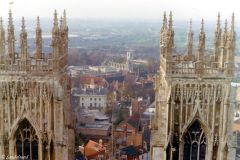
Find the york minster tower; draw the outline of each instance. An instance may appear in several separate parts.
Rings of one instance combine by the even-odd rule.
[[[204,29],[204,21],[201,22],[198,45],[196,52],[193,48],[193,34],[191,21],[187,37],[187,48],[186,53],[180,54],[174,54],[174,33],[172,13],[171,11],[168,19],[165,13],[164,16],[160,36],[160,69],[159,74],[156,78],[156,95],[155,99],[156,103],[156,113],[152,120],[151,155],[151,160],[226,160],[230,158],[232,129],[233,113],[233,105],[231,102],[231,85],[234,75],[235,30],[234,27],[234,16],[233,14],[229,28],[226,21],[222,30],[220,20],[220,14],[218,16],[214,40],[213,44],[214,48],[213,52],[208,52],[205,48],[205,41],[206,37]]]
[[[42,49],[43,45],[42,31],[39,17],[37,20],[35,34],[35,49],[34,53],[29,53],[28,46],[28,35],[25,24],[24,18],[22,18],[22,24],[19,39],[19,46],[15,46],[16,38],[11,10],[10,10],[8,21],[7,30],[4,29],[2,17],[0,21],[0,156],[13,158],[16,156],[25,156],[32,160],[70,160],[74,159],[74,123],[71,115],[70,98],[70,82],[69,77],[66,71],[67,64],[68,44],[68,28],[65,10],[59,24],[56,10],[54,14],[51,45],[52,51],[50,54],[44,54]],[[16,52],[16,47],[20,47],[19,53]]]

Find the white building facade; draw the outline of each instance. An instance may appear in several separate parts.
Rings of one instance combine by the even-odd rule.
[[[105,112],[107,105],[107,95],[105,94],[77,94],[79,95],[75,95],[79,98],[79,108],[82,109],[96,110],[97,109],[102,112]]]

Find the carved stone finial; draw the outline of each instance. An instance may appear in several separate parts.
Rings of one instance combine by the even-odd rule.
[[[20,35],[20,51],[21,49],[20,54],[21,60],[27,60],[28,56],[28,49],[27,38],[27,34],[26,30],[24,17],[22,17],[22,27]]]
[[[61,33],[60,35],[58,24],[57,12],[55,9],[54,15],[54,19],[52,33],[52,40],[51,44],[52,48],[52,55],[54,60],[53,65],[53,70],[54,72],[59,70],[60,68],[59,69],[59,64],[58,60],[61,50]]]
[[[224,33],[227,33],[227,18],[225,21],[224,29]]]
[[[169,17],[168,27],[166,31],[163,35],[163,38],[165,42],[164,42],[166,46],[166,52],[165,50],[166,58],[169,60],[173,59],[172,58],[172,50],[174,47],[174,36],[173,23],[173,19],[172,12],[170,12]]]
[[[228,73],[231,74],[233,74],[234,63],[232,62],[234,62],[235,50],[235,45],[236,41],[235,34],[234,22],[235,24],[234,17],[234,12],[232,15],[231,26],[228,37],[227,38],[227,55],[226,60],[228,63],[228,71],[229,69]]]
[[[221,39],[221,47],[224,48],[226,44],[228,33],[227,27],[228,27],[227,23],[227,19],[226,19],[224,24],[224,28],[223,33]]]
[[[199,49],[203,48],[204,46],[205,48],[205,38],[204,25],[204,21],[202,18],[200,31],[199,38]]]
[[[218,13],[217,26],[220,27],[220,12],[218,12]]]
[[[235,49],[235,18],[234,13],[232,13],[231,28],[230,33],[231,45],[230,43],[232,51]]]
[[[220,47],[221,49],[221,54],[219,60],[220,65],[219,65],[222,69],[224,66],[224,65],[226,58],[226,51],[227,45],[226,47],[228,37],[228,33],[227,26],[228,28],[227,24],[227,20],[226,18],[224,25],[223,33],[221,37],[221,43]]]
[[[63,17],[64,18],[66,18],[66,10],[64,8]]]
[[[40,26],[40,19],[38,15],[37,20],[37,29],[38,29],[42,28]]]
[[[36,34],[36,38],[35,42],[36,46],[36,51],[34,55],[34,56],[36,59],[40,59],[43,58],[42,47],[42,31],[40,25],[40,19],[41,18],[37,17],[37,21]]]
[[[205,38],[204,25],[204,21],[202,18],[200,31],[199,38],[198,53],[198,59],[199,61],[203,61],[205,46]]]
[[[3,38],[5,42],[5,30],[4,30],[2,17],[0,17],[0,39],[3,40]]]
[[[187,40],[187,45],[188,49],[187,47],[187,52],[189,60],[193,59],[192,58],[192,54],[193,40],[192,24],[192,19],[190,19],[189,26],[189,28]]]
[[[203,33],[204,33],[204,19],[202,19],[201,22],[201,27],[200,32]]]
[[[192,32],[192,19],[190,19],[189,26],[189,32]]]
[[[4,61],[5,47],[5,31],[3,27],[3,21],[1,16],[0,19],[0,63],[2,64]]]
[[[23,16],[22,19],[22,31],[25,31],[26,27],[25,24],[25,20]]]
[[[61,30],[61,39],[62,45],[60,49],[61,49],[61,53],[66,54],[68,53],[68,32],[67,19],[66,12],[64,8],[63,17],[61,19],[61,28],[60,26]],[[65,62],[67,61],[66,59]]]
[[[221,30],[221,22],[220,17],[220,13],[219,11],[217,18],[216,30],[215,33],[220,31],[218,30]]]
[[[162,26],[162,30],[166,29],[167,27],[167,20],[166,11],[164,11],[163,19]]]
[[[11,61],[12,59],[12,62],[15,62],[15,39],[14,30],[13,21],[11,9],[9,10],[8,25],[8,37],[7,35],[8,39],[7,37],[8,47],[8,57]]]
[[[63,17],[61,15],[60,20],[60,30],[63,30]]]
[[[54,30],[58,30],[58,22],[57,11],[55,9],[54,16],[53,29]]]
[[[173,26],[173,18],[172,11],[170,11],[169,18],[169,29],[171,30]]]
[[[54,15],[54,19],[52,33],[52,46],[53,46],[57,47],[58,43],[59,33],[58,20],[57,16],[57,12],[55,9]]]
[[[10,8],[9,13],[9,17],[8,18],[9,22],[9,26],[13,25],[13,23],[12,12]]]
[[[221,29],[220,14],[221,13],[218,13],[216,26],[214,40],[214,52],[215,62],[218,62],[219,60],[220,54],[219,56],[220,51],[221,39],[221,31],[222,33]]]
[[[3,27],[3,20],[2,20],[2,17],[0,17],[0,34],[1,34],[2,32],[4,32],[4,27]],[[1,36],[1,35],[0,35]],[[2,38],[2,37],[1,37]]]
[[[234,25],[235,21],[235,17],[233,12],[232,14],[231,27],[231,32],[235,32]]]
[[[1,16],[0,19],[0,28],[3,28],[3,21]]]
[[[63,17],[63,29],[67,29],[67,21],[66,10],[64,8]]]

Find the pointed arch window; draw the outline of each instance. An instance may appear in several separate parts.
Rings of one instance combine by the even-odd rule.
[[[19,125],[19,126],[15,134],[16,138],[16,146],[17,156],[24,156],[28,157],[29,160],[37,160],[38,158],[38,138],[34,129],[31,124],[30,124],[28,120],[24,119]]]
[[[183,160],[205,160],[206,150],[206,137],[204,132],[199,121],[197,119],[190,127],[186,132],[184,136],[184,149]]]

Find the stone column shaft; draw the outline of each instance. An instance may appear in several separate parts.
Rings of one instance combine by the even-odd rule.
[[[38,146],[38,160],[43,160],[43,146],[42,141],[39,137]]]

